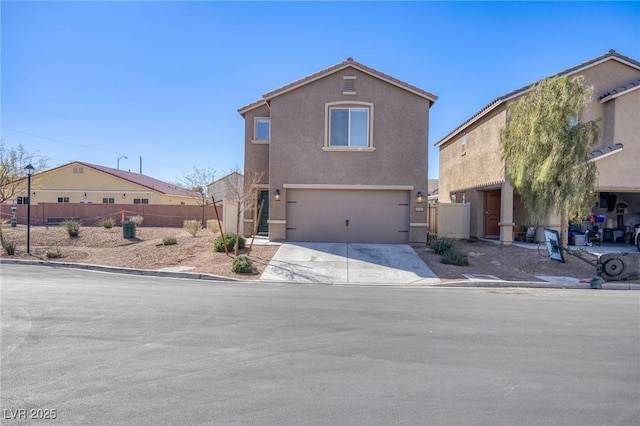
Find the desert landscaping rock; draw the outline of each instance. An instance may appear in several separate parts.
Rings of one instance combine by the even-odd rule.
[[[204,229],[195,238],[181,228],[155,228],[139,227],[136,231],[136,239],[128,240],[123,238],[121,228],[82,227],[78,238],[70,238],[62,227],[31,227],[31,257],[26,254],[26,225],[14,229],[4,226],[3,231],[6,241],[14,241],[18,244],[15,256],[0,255],[4,259],[36,259],[46,260],[46,251],[55,248],[60,250],[62,257],[51,261],[89,264],[148,270],[183,271],[190,273],[209,274],[243,280],[257,280],[278,249],[279,245],[254,244],[250,256],[258,271],[256,275],[234,274],[231,270],[232,257],[212,250],[216,235]],[[443,283],[467,280],[469,275],[493,276],[506,281],[543,282],[540,276],[567,277],[573,282],[582,278],[593,278],[596,274],[596,256],[589,253],[581,253],[586,261],[571,255],[566,256],[567,263],[563,264],[540,256],[537,251],[514,246],[506,246],[483,241],[454,241],[454,248],[468,255],[470,265],[465,267],[444,264],[439,261],[441,257],[423,245],[413,245],[414,250]],[[164,247],[161,240],[167,236],[176,236],[178,244]],[[240,254],[246,254],[246,247]]]

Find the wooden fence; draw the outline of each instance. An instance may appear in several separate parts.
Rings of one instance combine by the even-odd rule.
[[[119,225],[124,215],[125,220],[133,216],[140,216],[144,218],[142,227],[182,227],[184,220],[201,220],[204,212],[204,220],[217,219],[213,205],[202,206],[190,205],[143,205],[90,204],[52,203],[40,203],[31,206],[31,226],[47,225],[47,218],[79,218],[84,226],[97,226],[100,219],[111,216]],[[19,224],[27,224],[27,205],[17,205],[17,220]],[[11,205],[3,204],[0,208],[0,214],[3,219],[12,219]],[[218,204],[218,212],[222,221],[222,206]]]

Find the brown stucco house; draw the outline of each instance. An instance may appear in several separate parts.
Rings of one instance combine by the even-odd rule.
[[[598,172],[597,194],[592,214],[604,221],[598,223],[598,232],[605,241],[620,241],[640,220],[640,68],[640,62],[612,51],[563,71],[557,75],[584,76],[585,83],[594,87],[593,98],[580,120],[598,120],[600,131],[599,147],[592,152],[590,161],[595,161]],[[560,229],[559,217],[552,216],[542,223],[531,224],[518,194],[505,178],[504,166],[499,147],[500,131],[505,126],[508,104],[526,93],[533,87],[530,85],[499,97],[461,124],[436,144],[439,149],[439,201],[445,203],[471,203],[470,234],[475,237],[499,238],[503,244],[512,244],[514,227],[537,225],[537,240],[543,240],[542,228]]]
[[[245,175],[251,170],[263,173],[263,179],[255,188],[259,198],[266,200],[262,218],[255,218],[255,211],[245,212],[245,222],[260,221],[258,230],[276,241],[406,243],[426,239],[427,150],[430,108],[438,98],[434,95],[348,58],[343,62],[263,95],[262,99],[238,110],[245,120]]]

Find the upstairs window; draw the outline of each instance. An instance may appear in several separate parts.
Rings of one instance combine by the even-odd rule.
[[[140,199],[141,198],[135,198],[134,200],[134,204],[149,204],[149,199],[144,198]]]
[[[102,201],[103,203],[108,204],[114,204],[115,201],[114,198],[103,198]]]
[[[22,197],[17,197],[17,204],[28,204],[29,202],[29,198],[25,196],[24,197],[20,196]]]
[[[69,203],[69,197],[57,197],[57,202],[60,203]]]
[[[254,135],[254,141],[266,142],[270,141],[270,119],[266,118],[255,118]]]
[[[464,155],[466,154],[467,139],[467,135],[465,134],[464,134],[461,139],[461,154]]]
[[[365,147],[370,146],[369,141],[369,108],[354,107],[352,108],[330,108],[330,120],[329,145],[340,147]]]

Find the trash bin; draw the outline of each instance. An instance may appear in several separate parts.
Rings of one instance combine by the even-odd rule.
[[[131,239],[135,238],[136,234],[136,226],[135,222],[129,221],[122,222],[123,236],[126,239]]]

